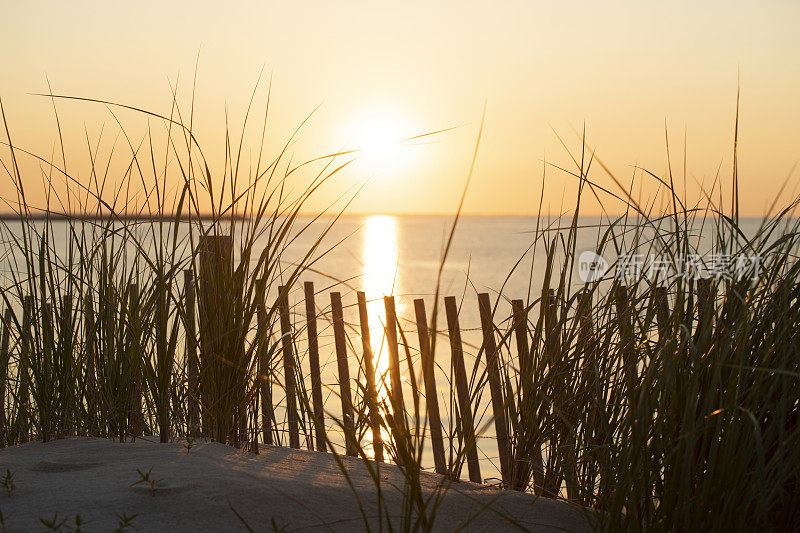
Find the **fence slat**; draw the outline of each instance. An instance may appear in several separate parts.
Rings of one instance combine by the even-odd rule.
[[[292,341],[292,332],[288,299],[288,289],[282,286],[278,288],[279,294],[279,309],[281,329],[284,367],[284,374],[286,397],[286,404],[290,447],[299,449],[300,445],[298,423],[298,418],[296,406],[296,395],[295,366]]]
[[[712,293],[714,287],[712,278],[702,278],[697,281],[697,313],[698,317],[693,340],[693,344],[697,345],[702,337],[706,335],[712,325],[714,311]]]
[[[198,352],[198,364],[200,377],[198,394],[201,411],[201,434],[206,437],[213,437],[212,433],[226,426],[219,421],[213,425],[208,406],[220,400],[214,396],[221,393],[203,377],[215,373],[208,371],[218,365],[219,352],[229,349],[225,338],[235,333],[227,330],[226,324],[232,296],[226,292],[231,288],[231,281],[233,268],[232,239],[229,235],[214,234],[202,235],[197,246],[199,261],[198,282],[198,307],[200,348]],[[228,440],[235,429],[231,426],[228,430],[231,434],[215,436],[220,439]]]
[[[669,329],[669,322],[670,314],[667,290],[664,286],[658,286],[654,288],[654,303],[656,307],[656,316],[658,332],[659,343],[662,344],[666,343]]]
[[[29,431],[29,386],[28,361],[33,355],[33,341],[31,333],[33,306],[33,300],[31,296],[25,296],[23,304],[23,315],[22,348],[21,355],[18,367],[18,377],[19,385],[18,389],[17,410],[19,442],[24,443],[28,441]]]
[[[613,290],[613,294],[621,343],[621,349],[623,356],[626,376],[628,381],[629,387],[633,388],[637,375],[634,358],[635,356],[635,348],[630,313],[630,299],[628,289],[625,285],[616,284]]]
[[[541,443],[537,438],[539,431],[536,413],[529,409],[526,402],[533,396],[533,371],[528,342],[528,311],[522,299],[512,300],[512,307],[514,326],[520,369],[519,384],[521,402],[523,406],[520,410],[521,415],[525,417],[522,425],[530,430],[526,436],[529,441],[525,443],[525,450],[517,459],[514,472],[514,490],[523,490],[522,480],[528,478],[523,473],[529,469],[532,474],[535,493],[540,492],[544,482],[544,472]]]
[[[312,281],[306,281],[304,286],[306,313],[306,324],[308,340],[310,369],[311,373],[313,413],[316,439],[316,449],[320,451],[326,451],[326,434],[324,418],[324,407],[321,380],[316,311],[314,285]]]
[[[440,416],[435,378],[435,363],[431,351],[430,338],[428,330],[424,299],[415,299],[414,303],[423,373],[426,398],[426,406],[430,428],[430,433],[434,457],[435,471],[439,474],[444,475],[448,473],[445,457]]]
[[[389,366],[391,390],[390,393],[392,398],[394,418],[398,424],[405,422],[405,414],[399,358],[397,330],[397,321],[394,296],[384,296],[384,302],[386,317],[386,334],[387,346],[389,354]]]
[[[195,439],[200,433],[200,415],[198,399],[199,389],[199,367],[197,350],[196,319],[195,309],[196,305],[195,283],[192,269],[185,269],[184,274],[184,285],[185,315],[184,319],[185,335],[185,356],[188,369],[188,434]]]
[[[259,391],[261,407],[262,437],[265,444],[272,445],[273,441],[272,422],[274,418],[272,399],[271,377],[269,367],[270,363],[269,359],[269,333],[267,330],[267,313],[263,301],[257,304],[257,336],[259,344],[258,351],[258,369]]]
[[[95,327],[95,321],[93,304],[91,294],[86,294],[84,298],[83,307],[84,338],[84,342],[86,357],[86,364],[84,378],[84,389],[83,394],[85,395],[89,416],[89,424],[87,429],[90,436],[99,436],[100,428],[104,418],[101,411],[98,406],[96,368],[95,339],[96,334]],[[96,416],[99,418],[100,424],[95,428],[92,422]]]
[[[50,388],[55,385],[53,377],[54,362],[53,358],[54,354],[55,342],[56,333],[54,327],[52,304],[48,303],[44,303],[41,310],[40,322],[41,332],[41,364],[43,365],[42,372],[44,379],[44,387]],[[53,437],[55,422],[51,417],[42,417],[41,412],[39,414],[39,437],[43,442],[47,442]],[[42,384],[37,382],[37,388],[42,388]]]
[[[357,457],[357,445],[354,424],[353,408],[350,384],[349,367],[347,359],[346,333],[345,331],[341,296],[339,292],[330,292],[337,362],[339,374],[340,395],[342,407],[344,429],[346,445],[346,455]]]
[[[72,355],[75,348],[75,330],[77,325],[73,313],[73,302],[71,294],[64,294],[61,299],[60,334],[63,340],[63,350],[61,351],[62,365],[69,365],[72,371],[73,362]],[[74,411],[70,408],[66,422],[62,426],[62,435],[73,436],[77,436],[78,424],[74,416]]]
[[[158,388],[166,384],[166,390],[159,390],[159,405],[156,406],[159,437],[161,443],[169,443],[170,431],[171,378],[167,378],[166,383],[163,382],[162,374],[168,374],[172,372],[172,363],[171,356],[168,356],[168,337],[169,333],[170,301],[166,282],[162,279],[158,280],[156,311],[156,337],[157,341],[156,350],[156,366],[158,370],[160,384]]]
[[[4,447],[6,443],[3,436],[6,432],[6,387],[8,376],[8,365],[10,358],[9,350],[12,315],[11,308],[7,307],[3,316],[2,329],[2,338],[0,341],[0,447]]]
[[[687,283],[688,287],[688,294],[686,297],[684,323],[685,327],[685,331],[689,332],[688,337],[690,340],[692,337],[691,332],[695,329],[693,328],[695,309],[695,285],[694,280],[690,278]]]
[[[540,304],[540,313],[543,330],[545,361],[553,361],[561,355],[561,338],[558,326],[558,303],[556,299],[556,293],[554,289],[548,289],[542,293],[542,300]],[[557,435],[549,440],[547,466],[544,475],[542,494],[547,497],[558,498],[564,473],[556,468],[559,457],[563,456],[563,449],[560,444]]]
[[[383,445],[381,431],[381,417],[378,407],[378,398],[376,386],[376,380],[369,328],[368,312],[365,292],[359,291],[357,297],[362,344],[362,351],[365,368],[367,385],[367,404],[369,411],[369,417],[373,440],[373,451],[376,462],[383,462]]]
[[[598,354],[594,340],[594,327],[592,314],[593,294],[588,285],[580,292],[577,311],[580,331],[578,338],[578,347],[580,356],[583,360],[583,370],[584,376],[591,373],[596,375],[598,362],[597,360]],[[597,449],[604,444],[601,434],[603,430],[599,428],[598,417],[592,416],[586,422],[585,432],[587,436],[588,445]],[[599,479],[598,461],[593,458],[586,461],[583,470],[584,479],[595,480]],[[568,497],[576,501],[580,496],[573,486],[568,484]],[[571,474],[575,474],[577,465],[573,465]],[[593,383],[595,379],[584,379],[587,383]],[[574,454],[570,459],[577,462]],[[574,445],[571,450],[575,454]]]
[[[488,293],[478,293],[479,308],[483,333],[483,345],[486,356],[486,361],[496,434],[497,438],[501,475],[504,487],[511,488],[512,471],[511,458],[511,450],[504,408],[503,390],[500,377],[499,356],[494,335],[494,325],[492,319],[491,305]]]
[[[132,357],[137,357],[137,360],[127,360],[129,366],[128,371],[132,373],[134,377],[133,382],[133,388],[131,392],[130,405],[128,424],[129,434],[134,437],[140,436],[142,431],[141,422],[143,421],[142,402],[141,374],[140,343],[142,335],[139,302],[138,285],[132,282],[129,286],[129,305],[131,334],[136,336],[132,340],[133,346],[130,352]]]
[[[449,296],[445,298],[445,305],[451,349],[451,353],[460,417],[461,430],[464,437],[467,463],[470,481],[481,484],[482,480],[477,450],[469,390],[463,356],[463,348],[458,317],[458,311],[455,297]]]
[[[519,299],[514,299],[512,303],[513,320],[520,368],[520,382],[526,386],[530,383],[530,379],[531,367],[529,359],[528,335],[527,324],[527,314],[523,300]],[[525,388],[522,389],[524,394]]]

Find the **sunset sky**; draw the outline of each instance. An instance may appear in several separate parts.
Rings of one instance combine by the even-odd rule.
[[[14,143],[49,158],[58,139],[50,100],[30,94],[47,91],[47,76],[55,93],[111,100],[169,115],[172,82],[187,110],[198,52],[195,129],[212,163],[222,161],[226,106],[237,139],[247,103],[263,67],[262,89],[254,101],[255,119],[246,138],[247,153],[257,153],[267,81],[273,77],[267,144],[274,153],[309,112],[320,106],[292,149],[297,161],[347,148],[365,148],[369,152],[308,208],[319,209],[351,186],[369,180],[349,211],[377,213],[453,213],[467,173],[485,104],[485,128],[465,212],[476,214],[536,214],[541,192],[544,161],[568,168],[572,162],[556,136],[560,135],[570,149],[580,151],[579,132],[585,123],[589,144],[613,172],[628,184],[636,163],[662,176],[666,172],[665,123],[669,131],[674,170],[682,174],[684,134],[686,130],[689,198],[697,198],[702,182],[709,188],[718,169],[729,190],[738,76],[741,89],[740,124],[741,211],[760,216],[800,156],[800,2],[639,2],[406,2],[391,5],[373,2],[240,2],[233,5],[220,2],[4,2],[0,10],[0,93]],[[86,177],[86,136],[95,141],[104,123],[110,144],[115,121],[104,105],[59,101],[71,172]],[[544,195],[545,211],[558,212],[572,210],[575,179],[548,167]],[[385,141],[453,127],[422,145],[386,150]],[[135,133],[145,126],[144,117],[120,110],[119,119]],[[656,192],[652,180],[637,175],[634,190],[645,198]],[[29,166],[32,200],[41,199],[39,170]],[[599,184],[614,187],[598,166],[592,174]],[[3,199],[13,197],[3,170]],[[587,205],[587,214],[599,213],[602,206]],[[620,207],[610,203],[602,207],[612,212]],[[8,162],[5,146],[0,160]]]

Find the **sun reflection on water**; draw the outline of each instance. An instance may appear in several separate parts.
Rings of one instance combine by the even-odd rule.
[[[363,287],[368,303],[371,345],[373,352],[373,360],[376,373],[376,381],[380,384],[380,378],[388,371],[389,361],[388,350],[385,342],[384,327],[386,316],[383,297],[399,293],[397,270],[399,252],[397,241],[398,228],[395,217],[383,215],[375,215],[367,218],[364,223],[364,234],[362,258],[364,267]]]
[[[373,355],[373,363],[379,403],[388,402],[388,379],[389,356],[384,327],[386,323],[386,314],[383,297],[398,294],[401,290],[398,283],[398,226],[396,217],[384,215],[376,215],[365,218],[364,225],[362,259],[364,271],[363,276],[363,288],[367,301],[367,310],[369,322],[370,344]],[[367,455],[374,458],[374,451],[370,443],[364,448]],[[383,442],[389,442],[390,436],[385,428],[381,430]],[[402,307],[399,303],[397,309],[398,314]]]

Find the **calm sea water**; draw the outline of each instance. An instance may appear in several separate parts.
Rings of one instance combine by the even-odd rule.
[[[343,241],[312,266],[319,272],[306,275],[321,287],[332,286],[339,280],[348,280],[336,289],[346,293],[349,289],[366,291],[369,300],[390,294],[395,295],[402,310],[408,312],[412,299],[423,297],[430,306],[437,289],[437,279],[446,241],[453,223],[453,217],[394,216],[376,215],[361,217],[347,217],[340,219],[326,239],[328,243]],[[451,247],[443,268],[438,291],[440,295],[466,296],[462,310],[471,324],[477,316],[476,293],[487,292],[496,297],[501,290],[504,298],[536,299],[542,289],[547,253],[545,249],[546,242],[556,240],[556,262],[563,258],[562,250],[568,234],[569,219],[540,220],[535,217],[464,217],[459,220]],[[586,217],[580,219],[575,248],[578,254],[585,250],[595,250],[608,224],[607,220]],[[313,227],[290,248],[287,258],[299,258],[320,232]],[[701,250],[709,248],[712,226],[708,222],[704,227],[698,224],[695,233]],[[619,245],[624,248],[635,233],[620,222],[616,230]],[[749,218],[741,223],[745,233],[754,233],[761,221]],[[603,255],[611,264],[616,258],[613,246],[606,245]],[[584,285],[575,270],[571,285],[576,290]],[[643,242],[647,241],[652,232],[645,229]],[[536,240],[537,229],[545,235]],[[648,249],[643,245],[639,250],[647,255]],[[629,228],[633,228],[636,222],[630,221]]]

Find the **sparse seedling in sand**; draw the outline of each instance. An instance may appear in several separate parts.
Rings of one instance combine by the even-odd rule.
[[[131,485],[132,487],[140,484],[144,484],[148,489],[151,495],[154,496],[157,488],[157,484],[161,482],[161,479],[156,480],[151,478],[152,467],[146,473],[139,469],[137,469],[140,479],[132,484]]]
[[[187,454],[190,453],[191,449],[197,444],[196,439],[193,435],[188,435],[186,439],[186,444],[185,442],[184,446],[187,452]]]
[[[118,521],[117,529],[114,529],[115,533],[122,533],[128,529],[132,529],[137,530],[136,526],[134,526],[132,522],[138,515],[138,513],[128,516],[127,513],[116,514]]]
[[[59,521],[58,517],[58,513],[55,513],[52,519],[48,519],[42,518],[39,519],[42,524],[47,531],[61,532],[65,526],[68,519],[68,517],[63,519]]]
[[[89,522],[85,521],[80,514],[76,514],[74,518],[74,526],[66,525],[70,530],[75,533],[81,533],[81,526],[86,526]]]
[[[9,469],[6,469],[5,475],[0,483],[0,485],[7,493],[10,498],[13,492],[16,488],[15,479],[14,481],[15,472],[13,472]]]

